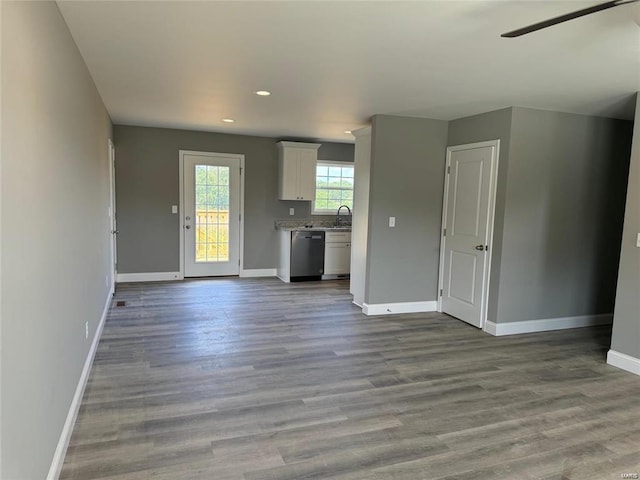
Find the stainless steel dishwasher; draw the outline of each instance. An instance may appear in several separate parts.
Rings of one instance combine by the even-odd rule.
[[[321,231],[310,230],[308,231],[291,231],[291,256],[290,273],[291,281],[316,280],[320,280],[324,270],[325,232]]]

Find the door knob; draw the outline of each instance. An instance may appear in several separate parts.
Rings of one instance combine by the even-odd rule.
[[[475,249],[479,251],[483,251],[485,250],[485,246],[483,245],[477,245],[476,244]]]
[[[112,230],[112,232],[110,233],[114,234],[118,234],[119,232],[119,230]]]

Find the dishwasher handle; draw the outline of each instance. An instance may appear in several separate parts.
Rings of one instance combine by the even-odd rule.
[[[293,232],[293,239],[315,240],[325,240],[325,237],[324,232]]]

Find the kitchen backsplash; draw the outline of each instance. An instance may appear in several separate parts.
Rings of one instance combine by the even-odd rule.
[[[291,219],[279,219],[275,220],[275,229],[288,229],[304,227],[331,227],[335,225],[336,220],[336,216],[318,217],[311,217],[313,218]],[[340,215],[340,226],[351,226],[352,220],[350,215]]]

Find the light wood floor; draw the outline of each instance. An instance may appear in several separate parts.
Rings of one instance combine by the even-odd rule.
[[[175,283],[119,285],[114,300],[126,300],[126,307],[112,307],[99,347],[63,469],[62,479],[265,480],[324,479],[363,480],[501,479],[620,479],[623,473],[640,473],[640,378],[605,364],[611,330],[607,326],[496,338],[442,314],[416,314],[366,318],[351,302],[346,281],[333,281],[286,284],[274,279],[217,279]]]

